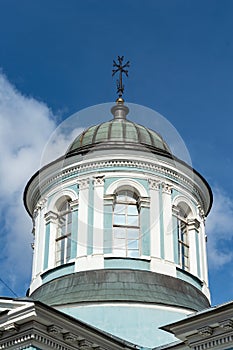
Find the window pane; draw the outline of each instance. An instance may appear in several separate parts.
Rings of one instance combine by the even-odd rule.
[[[138,216],[129,216],[127,217],[128,221],[127,224],[131,226],[138,226]]]
[[[72,223],[71,222],[67,224],[67,227],[66,234],[70,234],[71,233]]]
[[[125,225],[126,223],[126,219],[125,215],[120,215],[116,214],[118,215],[114,215],[114,224],[119,225]]]
[[[72,214],[73,213],[69,212],[67,214],[67,219],[68,223],[72,222]]]
[[[133,250],[131,249],[135,250],[133,249],[138,249],[138,240],[129,240],[127,245],[129,250]]]
[[[138,215],[138,210],[136,205],[128,205],[128,214],[131,215]]]
[[[138,239],[139,237],[139,230],[137,229],[127,229],[127,233],[128,239]]]
[[[131,257],[139,257],[139,250],[128,250],[128,256]]]
[[[119,192],[117,195],[117,201],[126,201],[126,193],[122,191],[123,192]]]
[[[126,230],[125,228],[115,227],[114,230],[114,237],[117,238],[124,238],[122,239],[126,238]]]
[[[124,249],[125,247],[125,239],[114,238],[114,248],[118,248],[119,250],[119,248]]]
[[[66,253],[66,260],[67,262],[70,258],[71,256],[71,240],[69,236],[66,240],[67,240],[66,244],[67,242]]]
[[[114,213],[119,214],[125,214],[126,209],[126,205],[122,204],[116,204],[114,209]]]

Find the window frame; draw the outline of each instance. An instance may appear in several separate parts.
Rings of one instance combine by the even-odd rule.
[[[178,252],[179,264],[183,270],[188,271],[190,270],[190,249],[189,240],[188,227],[188,223],[186,219],[185,221],[185,218],[178,215],[177,218],[177,226],[178,246]]]
[[[72,222],[72,213],[70,205],[71,200],[70,198],[66,198],[61,204],[59,207],[58,213],[57,224],[57,229],[55,243],[55,265],[58,266],[65,264],[69,262],[71,258],[71,244]],[[64,205],[67,207],[63,209]]]
[[[113,239],[112,250],[113,248],[113,254],[119,257],[135,258],[139,258],[141,254],[141,245],[140,222],[139,197],[136,191],[130,188],[124,189],[118,189],[115,193],[115,199],[113,205],[112,231]],[[118,228],[119,232],[121,228],[126,234],[121,237],[116,237],[116,232]],[[125,209],[120,212],[116,213],[116,207],[121,206]],[[124,218],[124,222],[121,223],[116,221],[115,219],[120,217]],[[130,223],[130,221],[133,217],[137,218],[134,225],[132,220]],[[136,248],[130,248],[130,244],[134,245],[137,241]],[[116,241],[122,241],[122,245],[116,245]],[[131,238],[135,233],[133,233],[134,229],[136,233],[135,237]],[[131,209],[129,212],[129,208],[135,208],[133,210]],[[136,210],[136,214],[131,214]],[[123,195],[125,198],[121,198]],[[130,238],[130,232],[132,235]]]

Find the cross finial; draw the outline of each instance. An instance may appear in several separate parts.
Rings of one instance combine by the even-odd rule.
[[[113,67],[116,67],[116,69],[113,69],[112,72],[112,76],[114,76],[118,71],[119,73],[119,78],[117,81],[117,88],[118,98],[121,99],[124,92],[124,87],[122,77],[122,73],[124,73],[128,78],[128,70],[125,69],[125,68],[130,66],[130,62],[128,61],[124,64],[123,65],[124,56],[118,56],[117,60],[118,60],[119,64],[118,62],[117,64],[115,60],[113,60]]]

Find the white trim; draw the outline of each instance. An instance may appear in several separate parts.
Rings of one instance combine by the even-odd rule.
[[[106,191],[106,195],[109,195],[115,193],[116,190],[122,187],[130,188],[131,187],[135,188],[138,192],[139,196],[144,197],[148,197],[148,194],[145,188],[138,182],[134,180],[127,178],[123,178],[115,181],[111,184],[109,186]]]
[[[56,204],[59,199],[61,199],[66,196],[70,197],[72,201],[79,199],[77,194],[74,190],[66,188],[61,191],[57,192],[52,199],[47,208],[47,211],[54,211]]]
[[[186,203],[189,207],[191,211],[191,215],[189,215],[189,218],[196,218],[198,215],[197,210],[191,201],[186,197],[182,195],[179,194],[174,197],[176,198],[173,198],[172,205],[178,206],[181,202],[182,202]]]

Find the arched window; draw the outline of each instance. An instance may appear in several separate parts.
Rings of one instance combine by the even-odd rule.
[[[182,269],[188,271],[190,266],[189,265],[189,246],[188,225],[188,217],[190,213],[190,209],[188,205],[186,203],[182,202],[177,207],[178,210],[177,215],[177,223],[178,243],[178,251],[179,263]]]
[[[137,257],[140,255],[140,226],[139,217],[138,200],[138,196],[133,191],[129,190],[122,190],[116,193],[114,208],[113,213],[113,253],[118,256]]]
[[[71,235],[72,219],[72,215],[70,205],[70,199],[66,199],[66,200],[62,202],[62,203],[58,209],[58,225],[57,229],[56,248],[56,265],[60,265],[65,263],[69,261],[71,254]]]

